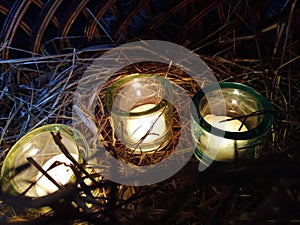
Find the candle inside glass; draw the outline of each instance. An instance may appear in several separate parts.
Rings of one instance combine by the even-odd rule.
[[[128,120],[127,123],[127,130],[129,134],[130,137],[136,142],[150,143],[158,139],[165,133],[166,129],[165,119],[163,113],[162,115],[160,111],[145,117],[139,118],[134,119],[134,118]],[[130,111],[131,113],[142,112],[150,109],[156,106],[155,104],[146,104],[137,107]]]
[[[200,137],[201,142],[206,146],[205,153],[207,155],[214,158],[219,161],[223,161],[232,160],[235,158],[235,151],[236,149],[235,140],[227,139],[226,138],[217,136],[213,134],[210,134],[205,137],[203,136]],[[216,128],[231,132],[243,132],[248,131],[247,127],[240,121],[236,119],[232,119],[232,117],[226,116],[218,116],[211,114],[207,114],[204,118],[209,124]],[[242,148],[247,144],[245,143],[238,147]]]
[[[73,174],[74,174],[70,166],[72,163],[64,154],[60,154],[51,158],[42,165],[43,170],[47,172],[47,174],[53,178],[59,185],[66,185],[70,180]],[[53,193],[59,190],[59,188],[41,172],[40,171],[36,177],[37,182],[36,183],[36,191],[38,196],[45,196],[45,195]],[[71,154],[73,158],[77,161],[80,157],[76,154]]]
[[[55,142],[51,133],[49,132],[60,133],[62,143],[77,162],[82,164],[84,155],[88,153],[88,145],[82,135],[75,129],[69,126],[60,124],[52,124],[48,125],[45,125],[30,132],[20,139],[12,148],[4,160],[1,172],[1,187],[3,192],[13,195],[17,195],[21,194],[27,197],[41,197],[54,192],[58,190],[57,186],[44,175],[42,173],[36,166],[27,160],[30,158],[51,176],[56,182],[62,186],[74,182],[74,176],[73,172],[69,166],[71,162],[62,152],[61,150]]]
[[[173,95],[171,85],[165,78],[151,74],[134,74],[121,78],[113,83],[107,90],[105,98],[105,104],[112,119],[112,125],[114,133],[124,146],[135,153],[139,154],[143,152],[151,152],[160,150],[167,145],[170,140],[173,121],[173,108],[171,103]]]
[[[272,111],[272,107],[266,99],[250,87],[242,84],[230,82],[212,83],[198,91],[193,98],[193,106],[196,106],[197,111],[191,114],[192,118],[192,131],[193,139],[196,145],[195,156],[203,163],[207,165],[214,161],[221,162],[228,162],[253,159],[260,156],[263,145],[263,139],[272,124],[274,117],[268,113]]]

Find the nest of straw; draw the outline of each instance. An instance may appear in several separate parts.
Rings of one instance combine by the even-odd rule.
[[[239,170],[228,170],[221,165],[212,166],[202,173],[198,173],[198,161],[193,157],[182,170],[164,182],[152,185],[139,187],[120,185],[107,180],[99,174],[94,174],[87,171],[80,165],[74,165],[74,169],[85,176],[78,176],[77,186],[68,188],[57,196],[49,196],[55,199],[52,210],[47,212],[27,210],[26,208],[44,204],[38,200],[27,199],[22,196],[14,197],[0,193],[0,224],[154,224],[300,224],[300,183],[299,178],[300,172],[298,147],[300,138],[299,77],[300,64],[299,27],[299,2],[289,0],[284,8],[277,9],[272,1],[253,1],[249,5],[232,1],[213,1],[193,10],[198,5],[197,1],[183,1],[179,4],[170,4],[164,8],[164,14],[157,14],[148,29],[142,30],[138,37],[143,38],[156,38],[176,42],[188,47],[200,56],[210,67],[219,81],[232,81],[247,84],[269,99],[274,109],[276,119],[266,139],[261,158],[247,163]],[[33,58],[11,58],[11,51],[24,52],[22,49],[16,50],[12,42],[3,42],[0,49],[2,54],[0,84],[0,140],[1,162],[16,141],[31,130],[44,124],[57,123],[70,124],[72,120],[72,104],[77,85],[82,75],[94,58],[109,49],[100,45],[78,51],[68,52],[68,43],[73,42],[71,37],[69,42],[62,41],[57,48],[66,50],[67,53],[36,55],[36,48],[31,51]],[[185,74],[175,67],[156,63],[142,63],[128,66],[117,73],[116,77],[134,73],[151,73],[166,74],[191,96],[200,88]],[[128,162],[143,165],[154,163],[167,156],[159,152],[153,158],[146,155],[133,158],[125,154],[124,147],[114,142],[108,118],[102,122],[100,132],[107,149]],[[172,151],[180,134],[180,121],[174,121],[174,139],[167,147],[169,155]],[[120,17],[120,24],[117,35],[123,32],[126,42],[135,39],[126,33],[125,25],[126,17]],[[141,4],[135,4],[126,16],[131,18],[141,10]],[[268,19],[263,11],[268,8],[273,10],[273,15]],[[86,186],[82,183],[82,179],[91,179],[94,185]],[[36,43],[42,44],[34,34]],[[215,7],[219,13],[215,15]],[[109,41],[116,36],[110,36]],[[46,50],[46,45],[40,48]],[[178,35],[172,36],[174,32]]]

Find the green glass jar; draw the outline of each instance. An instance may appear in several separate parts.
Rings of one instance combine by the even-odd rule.
[[[2,166],[1,175],[1,187],[3,192],[12,195],[22,195],[28,197],[42,197],[55,192],[60,188],[51,181],[35,166],[30,162],[30,158],[34,160],[37,164],[61,186],[74,182],[75,178],[72,170],[70,167],[71,161],[67,158],[56,144],[50,132],[56,133],[60,132],[62,142],[75,160],[82,164],[88,155],[88,145],[84,137],[76,130],[70,126],[59,124],[49,124],[33,130],[24,136],[14,145],[5,158]]]
[[[105,97],[105,105],[112,119],[112,126],[116,136],[127,148],[134,152],[149,152],[159,150],[163,148],[170,141],[173,121],[173,108],[171,103],[173,94],[171,85],[167,79],[157,75],[149,74],[131,74],[116,81],[108,88]]]
[[[193,97],[193,103],[197,111],[191,115],[192,121],[192,131],[193,139],[196,145],[195,155],[198,159],[207,164],[213,161],[222,162],[229,162],[238,159],[250,159],[259,157],[263,144],[264,137],[269,130],[272,124],[274,119],[272,107],[268,100],[248,86],[242,84],[231,82],[222,82],[224,83],[213,84],[206,86]]]

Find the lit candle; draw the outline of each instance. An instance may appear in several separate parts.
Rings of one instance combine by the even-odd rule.
[[[62,185],[66,185],[69,181],[71,178],[73,174],[73,172],[69,165],[72,163],[64,154],[60,154],[51,158],[42,165],[43,170],[45,170],[58,184]],[[39,172],[36,177],[37,182],[36,183],[36,191],[38,196],[44,196],[55,192],[58,191],[58,187],[56,185],[40,172]],[[79,157],[77,154],[71,154],[73,158],[77,161]]]
[[[152,74],[132,74],[117,80],[106,90],[105,99],[105,105],[111,117],[111,123],[115,137],[132,153],[138,154],[146,152],[148,153],[161,150],[168,144],[171,139],[173,119],[173,109],[172,105],[173,91],[172,86],[166,78]]]
[[[265,98],[250,87],[242,84],[231,82],[222,82],[220,83],[213,83],[204,87],[194,95],[191,107],[196,106],[197,113],[192,113],[192,132],[194,143],[196,144],[195,155],[204,165],[208,166],[214,161],[235,161],[236,159],[240,162],[244,160],[254,159],[259,157],[263,149],[263,139],[272,124],[274,117],[267,113],[262,115],[260,112],[268,112],[272,111],[272,106]],[[217,134],[213,128],[223,131],[224,136],[221,133]],[[206,123],[198,119],[199,113],[203,117]],[[243,123],[236,119],[237,118],[242,118]],[[209,124],[213,127],[206,126]]]
[[[158,139],[163,135],[164,135],[166,131],[166,127],[164,115],[160,111],[152,114],[137,118],[131,118],[127,121],[127,125],[126,128],[129,135],[130,139],[137,143],[142,139],[143,139],[142,143],[150,143]],[[156,106],[155,104],[146,104],[137,107],[130,111],[131,113],[142,112],[150,109]],[[146,133],[149,132],[148,134]]]
[[[235,157],[235,140],[228,139],[211,134],[209,134],[209,135],[201,137],[200,138],[205,147],[206,145],[205,154],[218,161],[224,161],[233,160]],[[232,119],[232,117],[224,116],[218,116],[209,114],[204,117],[204,118],[208,123],[214,127],[215,127],[222,130],[232,132],[244,132],[248,130],[246,126],[242,124],[242,122],[236,119],[227,121],[225,120]],[[242,125],[242,127],[239,131],[240,126]],[[240,148],[244,146],[238,146]]]

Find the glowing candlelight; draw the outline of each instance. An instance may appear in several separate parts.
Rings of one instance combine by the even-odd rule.
[[[248,160],[258,158],[262,152],[263,146],[263,140],[273,122],[274,117],[269,114],[259,113],[264,111],[268,112],[272,111],[272,107],[268,100],[247,85],[231,82],[222,82],[209,84],[201,90],[197,92],[193,98],[193,102],[191,106],[196,106],[197,113],[192,113],[192,131],[193,139],[196,145],[195,156],[201,161],[203,165],[209,166],[213,161],[220,161],[224,162],[229,161],[236,165],[237,160],[239,165],[243,160]]]
[[[59,154],[49,159],[42,167],[58,184],[62,185],[62,186],[67,184],[70,180],[73,174],[73,172],[70,166],[73,163],[63,154]],[[59,189],[56,185],[40,172],[39,172],[36,177],[37,182],[36,183],[36,191],[38,196],[45,196],[45,195],[53,193],[59,190]],[[79,156],[76,154],[71,154],[74,159],[78,160]]]
[[[204,118],[209,124],[219,129],[221,129],[225,131],[234,132],[243,132],[248,130],[244,124],[240,130],[239,128],[241,127],[242,123],[242,122],[237,119],[233,119],[232,117],[224,116],[218,116],[210,114],[209,114],[204,117]]]
[[[61,143],[64,145],[71,156],[80,164],[82,163],[84,158],[88,156],[89,147],[85,139],[81,133],[74,128],[63,124],[50,124],[48,125],[42,126],[33,130],[21,138],[11,149],[4,160],[1,172],[1,186],[2,192],[12,195],[19,195],[21,194],[27,197],[41,197],[54,192],[58,190],[58,188],[52,181],[62,186],[74,182],[73,176],[73,172],[69,166],[72,162],[64,155],[59,147],[55,142],[51,132],[57,135],[59,131],[61,138]],[[36,165],[38,165],[52,178],[51,181],[42,173]]]
[[[130,137],[133,141],[139,143],[137,142],[141,141],[144,143],[149,143],[154,141],[160,138],[166,131],[166,127],[164,115],[160,112],[155,112],[155,113],[141,117],[137,118],[133,118],[127,121],[127,131]],[[130,111],[131,113],[135,112],[142,112],[150,109],[156,106],[155,104],[146,104],[137,107]]]
[[[105,105],[112,119],[112,125],[114,133],[116,136],[124,145],[128,149],[136,154],[143,152],[149,153],[155,151],[163,149],[171,139],[171,133],[173,121],[173,108],[171,103],[173,97],[172,86],[166,78],[152,74],[132,74],[117,80],[108,88],[105,97]]]
[[[204,137],[200,137],[201,141],[206,147],[205,153],[216,160],[221,161],[233,160],[235,157],[235,150],[236,146],[235,144],[235,140],[228,139],[211,134],[208,135]],[[247,127],[244,125],[242,125],[242,122],[236,119],[230,120],[228,119],[232,119],[232,117],[224,116],[218,116],[210,114],[209,114],[204,117],[204,118],[208,123],[214,127],[215,127],[222,130],[232,132],[243,132],[248,131]],[[244,146],[239,146],[239,148],[243,147]]]

